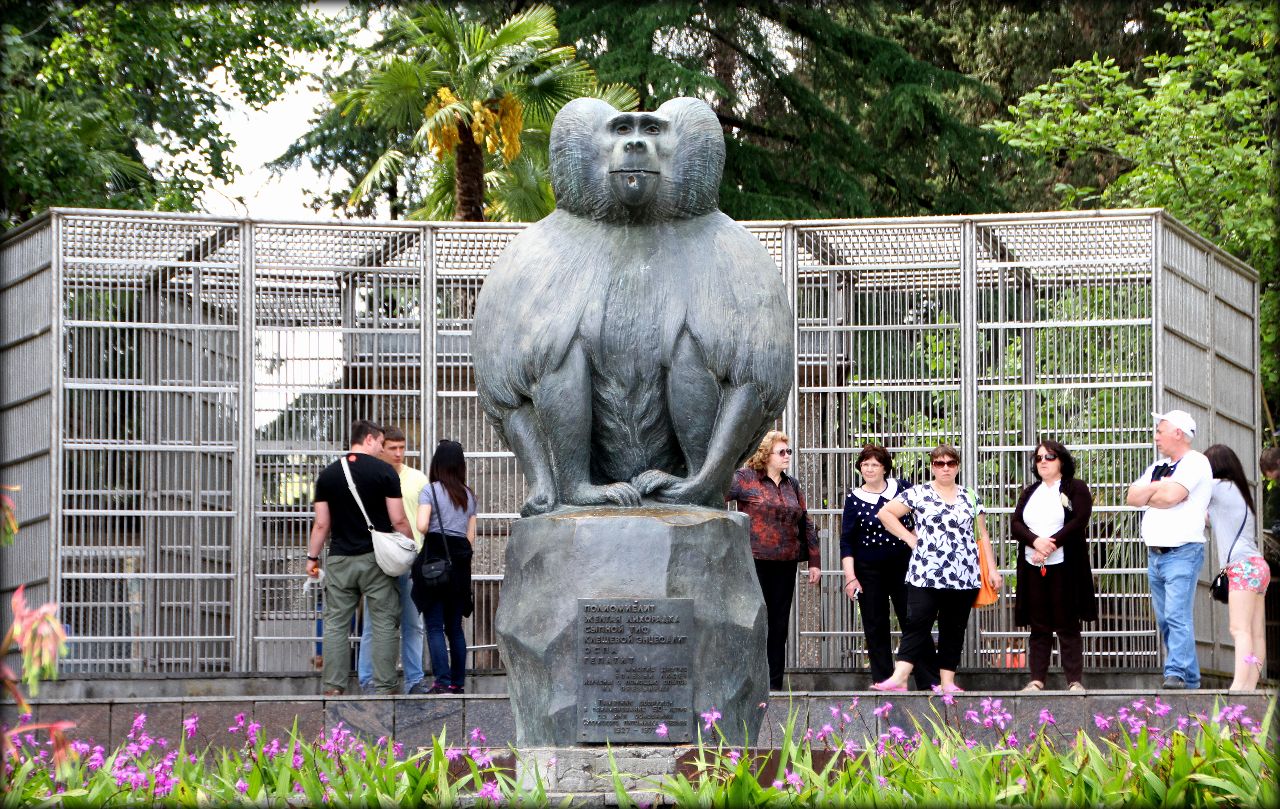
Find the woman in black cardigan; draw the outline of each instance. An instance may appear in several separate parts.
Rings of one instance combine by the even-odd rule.
[[[1088,525],[1094,501],[1087,485],[1075,478],[1075,461],[1065,446],[1054,440],[1041,440],[1033,455],[1033,473],[1037,480],[1023,491],[1012,516],[1011,530],[1020,547],[1017,569],[1015,624],[1030,627],[1029,653],[1030,683],[1022,690],[1037,691],[1045,688],[1054,632],[1058,634],[1062,663],[1069,691],[1082,691],[1083,647],[1080,623],[1097,621],[1097,608],[1087,543]]]

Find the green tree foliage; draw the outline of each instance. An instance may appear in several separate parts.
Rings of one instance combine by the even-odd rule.
[[[1153,53],[1142,60],[1147,76],[1143,79],[1101,55],[1055,71],[1054,80],[1024,95],[1010,111],[1011,119],[989,125],[1007,143],[1062,167],[1101,156],[1120,166],[1115,178],[1100,185],[1059,184],[1060,201],[1068,207],[1154,206],[1167,208],[1174,216],[1258,269],[1262,273],[1261,355],[1265,397],[1271,415],[1280,403],[1280,271],[1277,267],[1275,158],[1277,115],[1276,11],[1263,0],[1235,0],[1220,5],[1160,11],[1186,42],[1180,53]]]
[[[1000,117],[1022,96],[1050,78],[1053,70],[1101,54],[1140,78],[1145,75],[1144,57],[1154,52],[1181,49],[1182,41],[1155,5],[1124,0],[965,0],[902,0],[884,3],[884,14],[874,18],[878,31],[900,43],[915,57],[982,82],[979,89],[966,83],[947,96],[965,122],[978,125]],[[1059,182],[1098,184],[1114,179],[1120,167],[1103,155],[1055,167],[1011,147],[994,149],[988,158],[1010,210],[1048,210],[1059,206],[1055,187]]]
[[[415,4],[392,14],[385,33],[352,77],[361,79],[355,87],[333,94],[340,114],[394,142],[374,162],[352,193],[352,203],[383,187],[403,170],[407,160],[430,153],[442,170],[434,172],[425,215],[438,214],[447,204],[440,179],[453,177],[453,218],[467,222],[485,219],[486,187],[498,193],[493,213],[514,218],[536,218],[550,211],[553,204],[546,175],[545,135],[556,112],[571,99],[599,92],[591,66],[576,58],[574,47],[560,45],[554,10],[538,4],[512,15],[495,28],[435,4]],[[612,99],[625,106],[634,105],[634,94],[612,87]],[[499,167],[504,170],[486,182],[486,168]],[[525,142],[544,147],[525,155]]]
[[[602,80],[624,82],[638,88],[644,109],[681,94],[711,99],[726,132],[727,157],[720,204],[728,214],[740,219],[935,214],[1000,210],[1006,205],[985,157],[1001,147],[992,136],[960,119],[947,97],[964,86],[983,93],[980,83],[915,58],[901,45],[875,30],[878,9],[840,2],[799,2],[762,0],[643,3],[614,0],[588,4],[558,2],[565,39],[579,43],[579,52],[595,66]]]
[[[324,50],[335,40],[332,28],[297,2],[268,2],[197,4],[154,2],[29,3],[4,0],[0,7],[0,39],[4,48],[0,71],[0,221],[6,229],[53,205],[188,210],[209,181],[230,181],[240,170],[227,157],[233,146],[218,117],[228,108],[216,81],[236,90],[253,109],[269,103],[300,75],[286,59],[291,52]],[[163,157],[149,166],[139,148],[144,145],[157,148]]]

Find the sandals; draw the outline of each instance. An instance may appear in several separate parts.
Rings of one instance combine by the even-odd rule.
[[[1032,680],[1025,686],[1021,690],[1025,692],[1032,691],[1042,691],[1044,688],[1044,684],[1037,680]]]
[[[1084,692],[1087,690],[1082,683],[1078,681],[1074,681],[1068,685],[1068,692]]]
[[[896,685],[887,680],[879,683],[873,683],[870,685],[870,689],[875,691],[890,692],[902,692],[906,691],[906,684]]]

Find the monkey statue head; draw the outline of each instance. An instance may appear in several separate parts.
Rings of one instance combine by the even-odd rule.
[[[698,216],[716,210],[725,156],[723,135],[718,118],[707,104],[694,98],[673,98],[653,112],[621,112],[597,98],[579,98],[564,106],[556,117],[552,129],[550,147],[552,183],[559,209],[594,220],[634,223],[655,222]]]

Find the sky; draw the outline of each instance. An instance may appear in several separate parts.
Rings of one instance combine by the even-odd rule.
[[[278,157],[306,131],[317,107],[325,100],[316,80],[304,77],[276,101],[260,110],[252,110],[217,76],[213,80],[231,106],[222,118],[226,131],[237,144],[230,157],[244,171],[232,184],[214,183],[200,196],[199,207],[207,213],[262,219],[330,220],[340,218],[331,208],[314,211],[307,205],[308,191],[327,190],[342,183],[330,183],[318,175],[305,161],[298,167],[277,176],[265,167],[266,163]],[[291,61],[311,75],[317,75],[324,68],[329,57],[325,55],[294,56]],[[336,16],[348,3],[325,0],[315,4],[322,13]],[[356,39],[359,45],[371,45],[377,36],[373,31],[366,31]],[[385,201],[381,204],[376,219],[389,219]]]

